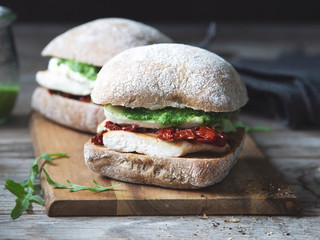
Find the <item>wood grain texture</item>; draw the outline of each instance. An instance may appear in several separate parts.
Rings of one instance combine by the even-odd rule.
[[[28,215],[16,221],[13,221],[7,218],[1,221],[7,227],[2,229],[1,234],[2,239],[75,239],[79,240],[98,239],[104,239],[121,240],[128,239],[147,240],[154,239],[165,240],[169,239],[180,240],[194,240],[220,239],[225,240],[230,239],[246,239],[290,240],[294,239],[312,240],[319,239],[319,226],[320,222],[319,218],[307,218],[287,217],[279,216],[275,217],[265,216],[210,216],[206,217],[200,216],[151,216],[103,217],[77,217],[49,218],[42,215]]]
[[[42,175],[41,183],[46,203],[46,212],[50,216],[124,215],[175,215],[198,214],[261,214],[294,215],[302,213],[302,206],[291,190],[263,155],[248,135],[238,163],[223,181],[213,186],[197,190],[177,190],[144,185],[124,183],[117,189],[101,193],[94,193],[86,191],[72,193],[67,190],[55,189],[49,185]],[[35,154],[40,155],[45,152],[67,152],[70,158],[57,160],[52,164],[46,165],[46,169],[54,181],[65,184],[67,179],[74,183],[89,186],[93,184],[91,179],[95,179],[104,186],[119,184],[119,182],[111,179],[102,177],[88,169],[83,160],[83,144],[89,139],[90,135],[71,130],[50,122],[35,112],[31,117],[30,124],[31,136],[32,136]]]

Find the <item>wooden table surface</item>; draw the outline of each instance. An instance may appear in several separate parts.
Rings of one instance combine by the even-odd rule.
[[[15,24],[14,31],[20,61],[21,83],[21,91],[13,113],[6,124],[0,126],[0,239],[97,239],[101,238],[114,239],[292,239],[320,239],[320,130],[311,129],[294,131],[283,126],[275,121],[248,115],[240,115],[241,119],[248,124],[261,124],[274,128],[270,133],[256,132],[250,134],[265,155],[283,176],[303,205],[304,209],[304,217],[277,216],[152,216],[106,217],[62,217],[48,218],[44,207],[34,204],[32,210],[15,220],[10,219],[10,212],[15,204],[15,197],[4,189],[5,178],[20,181],[27,179],[30,165],[35,158],[28,126],[28,120],[31,112],[30,103],[31,95],[36,85],[34,78],[36,71],[47,68],[48,59],[40,56],[41,49],[55,36],[78,24],[28,24]],[[272,58],[282,53],[293,51],[299,48],[308,53],[320,53],[320,24],[240,24],[220,23],[218,27],[218,35],[210,49],[228,59],[236,56],[266,58]],[[194,44],[200,41],[204,35],[207,27],[207,23],[147,23],[158,28],[178,42]]]

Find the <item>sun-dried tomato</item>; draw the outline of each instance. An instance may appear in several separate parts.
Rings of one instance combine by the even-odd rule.
[[[186,129],[174,128],[175,127],[159,129],[156,133],[158,138],[169,141],[188,140],[192,140],[209,143],[212,143],[219,146],[223,146],[227,143],[226,134],[224,133],[220,133],[216,132],[213,128],[206,126],[202,126],[198,127],[195,127]]]
[[[105,124],[105,128],[111,130],[111,131],[114,130],[120,130],[133,132],[137,132],[137,130],[139,127],[138,125],[134,124],[116,124],[110,121],[107,121]]]
[[[174,139],[179,140],[191,140],[196,138],[196,135],[194,130],[190,128],[188,129],[181,129],[177,128],[176,133],[176,138]]]
[[[91,98],[88,94],[88,96],[83,96],[79,97],[79,101],[84,102],[90,103],[91,102]]]
[[[201,126],[196,128],[195,129],[195,133],[197,137],[197,141],[207,142],[211,142],[215,140],[218,136],[217,132],[213,129],[209,127],[205,126]]]
[[[214,128],[206,126],[201,126],[190,128],[185,129],[173,127],[167,128],[157,129],[141,128],[135,124],[132,125],[128,124],[116,124],[108,120],[105,124],[105,129],[94,137],[92,138],[92,142],[98,145],[103,145],[102,139],[103,133],[108,131],[119,130],[142,133],[151,132],[155,133],[159,139],[170,141],[188,140],[208,143],[223,147],[227,142],[227,135],[224,133],[220,133],[216,132]]]
[[[114,122],[108,121],[105,123],[105,128],[112,131],[113,130],[121,130],[121,127],[119,125],[112,123]]]
[[[116,130],[120,130],[134,132],[146,132],[145,128],[139,128],[139,126],[138,125],[120,124],[116,124],[110,121],[107,121],[105,124],[105,129],[100,132],[93,137],[91,138],[91,142],[95,144],[96,145],[103,145],[103,134],[109,131]]]
[[[175,128],[165,128],[163,129],[159,129],[156,133],[158,138],[163,139],[169,141],[173,141],[174,139],[174,134]]]
[[[80,102],[85,102],[89,103],[91,102],[91,98],[90,95],[82,96],[74,95],[70,94],[55,90],[50,89],[48,90],[50,94],[53,94],[61,96],[67,98],[82,101]]]
[[[97,134],[93,137],[91,138],[91,142],[95,144],[96,145],[103,145],[103,135],[106,131],[107,133],[107,130],[103,130]]]

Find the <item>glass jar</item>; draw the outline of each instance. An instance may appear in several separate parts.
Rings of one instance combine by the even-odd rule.
[[[17,16],[10,9],[6,7],[0,6],[0,124],[5,122],[13,108],[17,98],[19,90],[19,79],[18,62],[12,31],[12,25]]]

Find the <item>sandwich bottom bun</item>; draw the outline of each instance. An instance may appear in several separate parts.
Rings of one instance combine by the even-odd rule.
[[[202,153],[190,154],[183,157],[154,157],[142,154],[132,153],[123,153],[110,150],[103,146],[94,145],[90,140],[85,143],[84,148],[84,156],[87,166],[92,170],[104,176],[127,182],[143,184],[147,184],[170,188],[191,189],[203,188],[214,184],[222,180],[228,174],[230,170],[237,162],[237,158],[243,147],[245,139],[245,132],[243,128],[238,128],[237,132],[230,134],[232,140],[231,149],[228,153],[221,155],[210,153]]]
[[[96,129],[98,124],[105,119],[103,108],[99,105],[83,102],[76,100],[49,93],[48,89],[41,87],[37,87],[34,92],[32,96],[31,105],[33,109],[39,112],[44,116],[49,119],[64,126],[85,132],[96,133]]]

